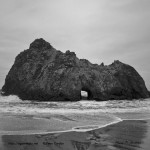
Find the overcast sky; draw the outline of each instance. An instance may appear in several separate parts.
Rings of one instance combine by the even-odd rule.
[[[102,62],[107,65],[111,63],[115,60],[119,60],[134,67],[144,79],[149,90],[150,90],[150,18],[150,0],[0,0],[0,88],[3,86],[5,77],[12,65],[17,54],[29,47],[29,44],[37,38],[43,38],[52,44],[55,48],[63,51],[70,50],[75,52],[79,58],[84,58],[89,59],[92,63],[96,63],[100,64]]]

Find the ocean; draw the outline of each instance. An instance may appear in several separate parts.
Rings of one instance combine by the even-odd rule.
[[[150,99],[143,99],[128,101],[130,100],[120,100],[102,101],[100,102],[92,100],[84,100],[76,102],[45,102],[27,101],[29,100],[24,101],[20,100],[17,96],[0,96],[0,135],[7,134],[28,134],[54,132],[61,131],[61,132],[73,130],[82,132],[98,128],[122,121],[123,120],[133,119],[138,120],[150,119]]]

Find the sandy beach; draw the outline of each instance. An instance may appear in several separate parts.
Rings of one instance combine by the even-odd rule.
[[[1,144],[0,149],[3,150],[149,150],[150,145],[149,140],[150,142],[150,120],[124,120],[124,121],[98,129],[93,130],[85,132],[75,132],[77,131],[62,132],[42,134],[38,134],[18,135],[2,135],[1,140]]]

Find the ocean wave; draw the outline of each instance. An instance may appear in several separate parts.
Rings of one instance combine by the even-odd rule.
[[[52,132],[61,131],[67,131],[71,130],[82,132],[88,131],[106,126],[115,123],[119,122],[125,119],[137,119],[150,118],[150,99],[132,100],[133,101],[122,100],[104,101],[100,102],[96,101],[89,101],[83,100],[85,101],[71,102],[44,102],[28,101],[24,101],[20,100],[17,96],[0,96],[0,116],[3,121],[0,122],[5,129],[5,122],[11,122],[11,129],[13,124],[14,126],[13,131],[20,133],[25,130],[27,125],[34,132],[35,129],[44,132],[46,127],[48,133],[50,127],[52,130]],[[17,123],[24,125],[24,128],[21,127],[21,132],[16,128],[21,126],[16,124]],[[4,129],[0,131],[5,132]],[[8,131],[6,128],[6,132]]]
[[[18,102],[22,102],[21,98],[20,100],[19,97],[14,95],[6,96],[1,96],[0,94],[0,103],[5,102],[11,102],[15,103]]]
[[[24,101],[20,100],[17,96],[0,96],[0,112],[3,113],[23,113],[28,114],[45,113],[58,114],[77,113],[95,113],[99,112],[104,113],[116,113],[135,112],[150,112],[150,99],[134,100],[130,101],[126,100],[116,100],[97,102],[99,101],[87,101],[69,102],[44,102],[28,101]]]

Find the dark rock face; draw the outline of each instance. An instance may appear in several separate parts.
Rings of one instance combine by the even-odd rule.
[[[52,101],[75,101],[80,100],[81,94],[81,90],[88,92],[88,99],[102,100],[119,99],[134,99],[145,98],[149,97],[149,93],[141,76],[137,72],[134,68],[119,61],[115,61],[111,65],[105,66],[103,63],[100,65],[90,63],[87,59],[81,59],[77,58],[75,53],[68,50],[65,54],[55,49],[47,42],[42,39],[37,39],[32,43],[30,44],[30,48],[22,52],[16,57],[15,62],[8,74],[5,80],[5,83],[2,90],[6,96],[11,94],[18,95],[21,99],[26,100]]]

